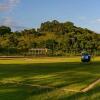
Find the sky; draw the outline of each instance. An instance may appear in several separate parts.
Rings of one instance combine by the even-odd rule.
[[[0,0],[0,25],[4,25],[9,26],[13,29],[11,30],[18,30],[26,28],[28,29],[31,28],[36,28],[40,27],[40,24],[44,22],[50,20],[48,21],[57,20],[61,22],[71,21],[72,22],[77,26],[90,29],[96,32],[100,33],[100,0]]]

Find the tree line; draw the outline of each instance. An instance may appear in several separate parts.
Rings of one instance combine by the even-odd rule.
[[[86,28],[83,28],[75,26],[73,22],[60,22],[56,20],[52,20],[54,21],[49,21],[42,23],[41,24],[40,28],[36,29],[35,28],[29,29],[25,29],[21,31],[12,32],[10,27],[4,26],[0,26],[0,55],[19,55],[28,54],[29,49],[34,48],[47,48],[51,50],[52,52],[52,56],[59,56],[74,55],[78,55],[84,50],[86,50],[92,54],[100,55],[100,34],[97,34],[97,33]]]

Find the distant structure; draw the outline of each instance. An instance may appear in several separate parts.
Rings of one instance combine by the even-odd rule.
[[[29,55],[36,56],[44,56],[48,55],[51,51],[50,49],[46,48],[32,48],[30,49],[29,50]]]

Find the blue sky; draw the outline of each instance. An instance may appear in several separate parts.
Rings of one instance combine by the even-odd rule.
[[[50,20],[57,20],[62,22],[66,21],[70,21],[74,22],[76,26],[79,26],[84,28],[88,28],[94,31],[99,32],[100,32],[100,0],[0,0],[0,25],[7,25],[12,27],[16,29],[29,28],[38,28],[42,22],[44,22]]]

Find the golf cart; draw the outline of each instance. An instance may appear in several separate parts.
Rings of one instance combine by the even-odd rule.
[[[82,62],[90,62],[91,60],[91,56],[88,52],[84,51],[86,52],[82,52],[81,59]]]

